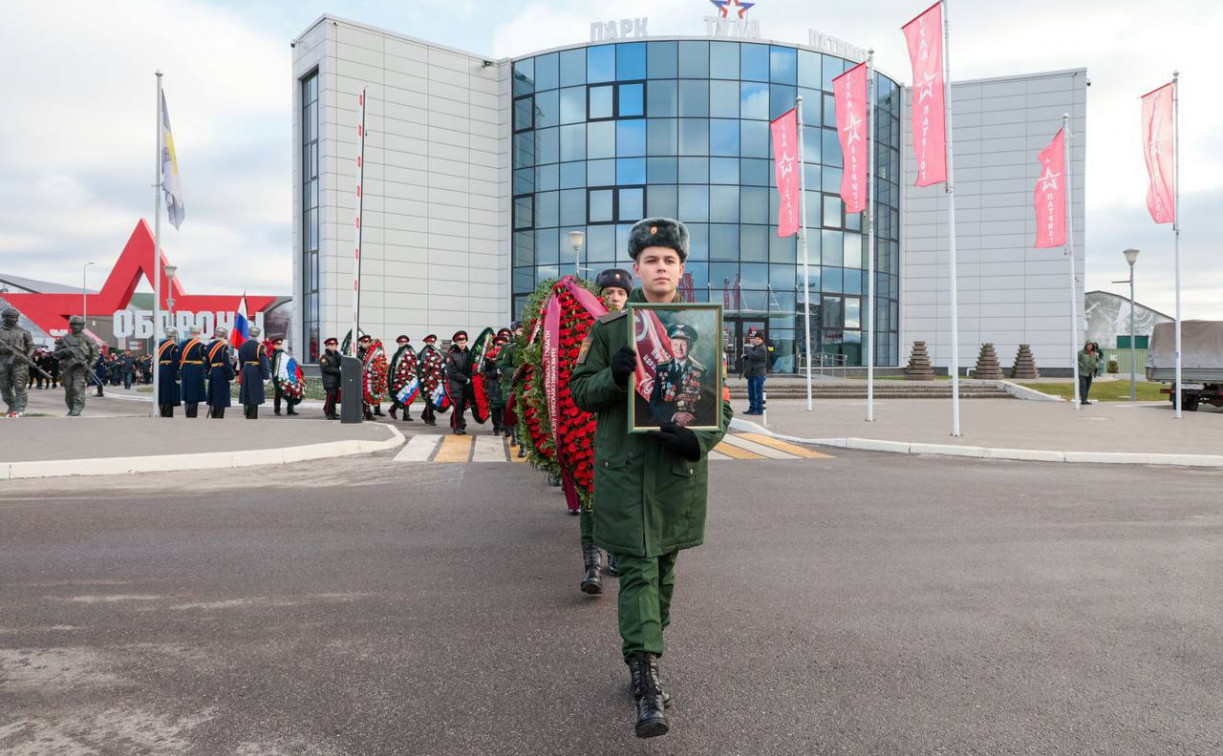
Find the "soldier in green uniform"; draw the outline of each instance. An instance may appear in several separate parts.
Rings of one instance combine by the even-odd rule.
[[[508,341],[497,354],[496,365],[500,378],[499,388],[500,388],[503,408],[510,406],[510,400],[515,391],[514,378],[520,363],[518,358],[519,342],[522,335],[523,327],[520,321],[513,321],[509,328],[510,333]],[[505,426],[505,435],[510,438],[510,446],[518,445],[518,424]],[[525,449],[519,446],[518,454],[520,458],[525,456]],[[510,407],[511,411],[516,412],[516,408]]]
[[[71,331],[55,341],[54,355],[60,362],[66,403],[69,409],[67,416],[80,416],[85,406],[85,394],[88,384],[88,374],[100,353],[97,343],[90,337],[84,334],[85,320],[82,316],[72,316],[69,321]]]
[[[636,366],[636,354],[630,346],[630,321],[623,310],[603,315],[587,334],[569,384],[578,408],[596,413],[593,508],[595,545],[617,553],[620,581],[618,612],[623,657],[628,665],[637,710],[636,735],[643,738],[667,734],[669,726],[657,659],[663,654],[663,631],[669,625],[677,552],[703,543],[706,514],[708,452],[720,441],[733,414],[726,392],[722,396],[719,431],[696,431],[669,422],[650,434],[630,434],[628,426],[628,384]],[[688,253],[689,235],[685,226],[674,219],[652,218],[638,222],[630,231],[629,250],[641,288],[632,290],[628,302],[681,302],[677,289]]]

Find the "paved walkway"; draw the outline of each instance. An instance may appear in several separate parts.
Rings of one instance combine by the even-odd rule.
[[[1011,399],[961,401],[961,437],[951,437],[951,404],[949,399],[875,401],[875,422],[865,422],[866,400],[817,401],[809,414],[804,400],[770,400],[766,429],[787,439],[854,448],[1054,461],[1081,461],[1195,464],[1187,457],[1211,457],[1196,460],[1197,464],[1223,465],[1223,439],[1223,409],[1205,408],[1176,420],[1168,402],[1130,404],[1126,402],[1096,403],[1076,411],[1066,402],[1042,402]],[[747,429],[750,423],[764,425],[759,417],[736,415],[736,427]],[[1127,458],[1094,458],[1090,455],[1123,455]],[[1175,455],[1183,460],[1163,459],[1151,455]],[[946,449],[928,449],[926,445],[937,445]],[[735,402],[737,412],[742,412],[741,402]]]

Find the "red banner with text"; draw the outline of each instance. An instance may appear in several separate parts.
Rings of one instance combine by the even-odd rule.
[[[795,107],[771,122],[772,141],[775,163],[775,178],[780,197],[777,236],[784,237],[798,233],[801,215],[800,177],[801,164],[798,153],[797,109]]]
[[[860,213],[867,207],[868,189],[868,162],[867,135],[868,122],[867,99],[867,65],[863,62],[833,80],[838,134],[843,156],[843,170],[841,186],[841,195],[847,213]]]
[[[1065,154],[1065,132],[1061,129],[1049,145],[1037,154],[1042,169],[1034,190],[1034,204],[1037,231],[1036,248],[1049,248],[1065,246],[1067,229],[1066,219]]]
[[[916,186],[922,187],[947,181],[946,124],[943,58],[943,8],[941,2],[935,4],[903,27],[910,55],[913,75],[911,127],[917,170]]]

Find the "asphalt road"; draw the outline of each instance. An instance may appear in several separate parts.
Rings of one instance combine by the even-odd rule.
[[[1219,472],[934,459],[838,452],[835,459],[714,464],[707,545],[682,554],[663,673],[675,701],[669,737],[637,742],[615,623],[615,595],[583,596],[576,520],[565,515],[559,493],[525,465],[397,465],[385,457],[220,474],[169,473],[122,480],[15,481],[0,486],[0,754],[1216,754],[1223,751],[1223,499]]]

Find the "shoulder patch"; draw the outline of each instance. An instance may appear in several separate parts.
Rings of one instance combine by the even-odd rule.
[[[609,323],[627,315],[627,310],[620,310],[609,312],[597,319],[599,323]]]
[[[588,332],[581,344],[579,352],[576,359],[576,364],[580,365],[585,364],[593,339],[593,334]]]

